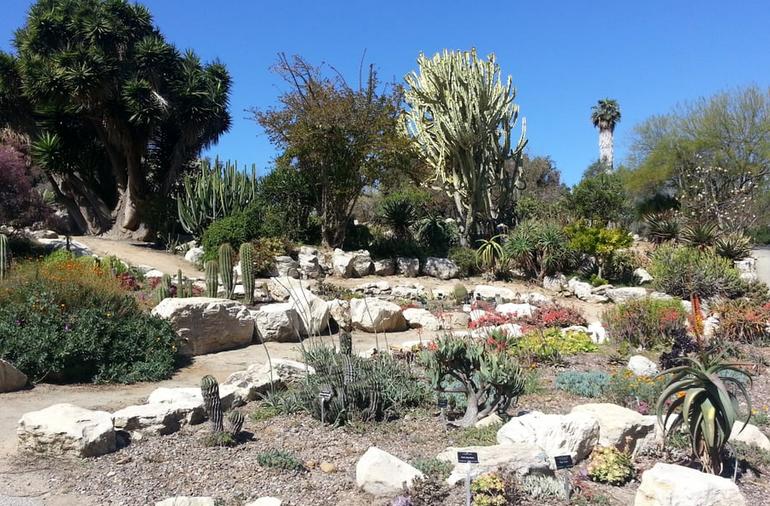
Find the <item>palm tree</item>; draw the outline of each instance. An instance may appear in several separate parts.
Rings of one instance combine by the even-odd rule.
[[[616,124],[620,121],[621,117],[620,107],[617,101],[613,99],[606,98],[597,101],[597,105],[592,107],[591,119],[594,126],[599,128],[599,141],[600,161],[610,169],[613,167],[613,135]]]

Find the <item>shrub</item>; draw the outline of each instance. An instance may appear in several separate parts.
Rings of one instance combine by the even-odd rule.
[[[634,271],[640,267],[647,268],[648,260],[644,255],[627,250],[618,250],[612,256],[604,267],[603,274],[608,281],[619,283],[631,284],[635,284],[635,280]]]
[[[305,362],[316,370],[316,374],[310,375],[304,382],[298,382],[290,393],[294,398],[294,404],[318,419],[336,425],[342,425],[354,421],[385,421],[397,417],[403,409],[418,406],[427,401],[430,392],[424,382],[418,381],[406,365],[386,354],[380,354],[370,358],[339,354],[332,347],[318,346],[305,352]],[[319,400],[320,391],[327,391],[331,393],[331,399],[324,403],[323,414]]]
[[[418,207],[409,194],[398,192],[394,192],[384,197],[380,202],[376,211],[376,221],[388,227],[397,238],[406,238],[411,236],[411,229],[417,220],[419,211]]]
[[[716,239],[714,243],[714,250],[719,256],[733,261],[740,260],[749,256],[751,252],[751,238],[741,233],[728,233]]]
[[[415,237],[418,243],[425,253],[434,256],[438,256],[442,257],[447,256],[450,248],[458,243],[460,239],[460,235],[457,226],[453,220],[447,220],[443,216],[436,214],[432,214],[418,221]]]
[[[594,398],[601,397],[604,393],[610,381],[610,375],[603,371],[589,371],[585,372],[579,371],[567,371],[558,374],[556,378],[556,388],[582,397]]]
[[[413,481],[409,491],[409,499],[412,506],[432,506],[444,503],[451,492],[450,488],[443,479],[439,479],[431,475],[423,477],[416,477]]]
[[[599,447],[593,449],[587,468],[587,473],[590,479],[597,482],[604,483],[617,486],[622,485],[631,480],[635,474],[635,469],[631,457],[628,453],[621,451],[614,447]]]
[[[719,325],[716,329],[714,335],[716,339],[750,344],[763,345],[767,344],[770,337],[767,330],[767,326],[770,321],[770,306],[758,306],[741,299],[732,301],[724,301],[714,307],[715,312],[719,314]]]
[[[707,221],[699,222],[689,223],[682,229],[680,239],[683,244],[703,250],[712,246],[719,236],[719,231],[715,223]]]
[[[704,473],[720,474],[723,469],[723,458],[725,447],[732,434],[733,426],[739,415],[738,410],[740,400],[746,401],[748,412],[751,412],[751,402],[746,385],[735,377],[724,373],[734,372],[748,377],[750,383],[752,377],[737,365],[725,362],[721,358],[704,355],[699,359],[685,358],[687,364],[664,372],[669,378],[656,404],[659,425],[667,428],[666,433],[676,432],[682,426],[690,437],[693,455],[702,463]],[[681,415],[675,417],[671,426],[668,422],[672,415]]]
[[[521,269],[528,275],[541,280],[547,275],[552,275],[559,271],[566,270],[573,258],[574,252],[570,249],[568,237],[556,223],[528,221],[519,224],[508,237],[503,247],[506,259],[510,261],[512,266]]]
[[[644,298],[633,299],[608,309],[603,315],[603,319],[611,337],[618,343],[627,342],[633,346],[648,349],[671,345],[677,336],[686,332],[686,323],[687,314],[680,301],[673,299],[661,299]]]
[[[512,484],[505,479],[499,472],[487,472],[475,478],[471,483],[472,506],[505,506],[512,503],[513,499],[513,495]]]
[[[451,462],[434,458],[428,458],[426,459],[417,459],[412,462],[413,467],[419,470],[426,475],[443,480],[449,477],[455,465]]]
[[[535,499],[553,497],[561,499],[565,499],[566,492],[565,491],[564,483],[557,478],[545,475],[535,474],[532,474],[521,477],[519,483],[519,487],[523,493]]]
[[[701,251],[694,248],[662,245],[653,253],[649,270],[654,279],[652,284],[656,289],[672,295],[688,299],[694,294],[704,298],[720,295],[730,298],[740,295],[742,286],[739,274],[730,261],[709,251]]]
[[[485,416],[495,412],[503,412],[522,394],[524,386],[522,371],[516,360],[495,342],[487,341],[483,343],[468,337],[459,337],[449,334],[440,337],[428,346],[428,350],[421,353],[422,360],[426,368],[433,387],[436,391],[444,393],[447,389],[447,382],[456,381],[460,383],[459,389],[465,395],[467,407],[463,419],[453,422],[458,426],[469,427]],[[450,390],[458,390],[456,386]]]
[[[139,381],[157,381],[169,377],[175,366],[176,352],[176,336],[168,322],[141,312],[135,299],[121,288],[120,281],[94,263],[70,259],[44,263],[32,262],[19,267],[8,281],[0,286],[0,356],[10,360],[34,381],[75,382],[87,381],[128,383]]]
[[[34,188],[24,157],[21,153],[10,147],[0,144],[0,223],[18,227],[28,226],[36,222],[43,221],[51,215],[51,209],[43,200],[41,196]]]
[[[579,353],[596,352],[599,346],[592,342],[591,338],[587,333],[579,331],[570,331],[563,334],[557,327],[544,330],[540,329],[527,332],[521,337],[513,342],[513,353],[520,357],[528,358],[532,361],[539,362],[548,361],[553,354],[564,355],[573,355]]]
[[[630,408],[636,410],[642,414],[649,414],[655,404],[665,385],[664,378],[660,377],[636,376],[629,370],[625,369],[611,375],[609,383],[605,391],[605,397],[609,402]]]
[[[682,359],[688,355],[700,350],[698,345],[688,334],[682,333],[675,337],[674,342],[669,352],[665,352],[660,355],[659,362],[662,370],[670,369],[671,368],[682,365],[684,361]]]
[[[563,306],[557,303],[552,303],[539,307],[533,311],[531,315],[520,320],[527,325],[543,328],[556,327],[584,326],[588,325],[585,319],[579,311],[571,307]]]
[[[294,471],[304,471],[305,467],[300,460],[291,453],[281,450],[268,450],[257,454],[257,461],[260,466],[270,468]]]
[[[478,267],[476,263],[476,258],[475,251],[471,248],[461,247],[457,246],[450,249],[448,253],[448,258],[454,262],[459,268],[461,277],[468,277],[476,275],[479,273]]]
[[[240,212],[217,220],[210,224],[203,234],[202,239],[202,245],[204,249],[204,260],[211,260],[217,258],[218,249],[222,244],[229,243],[235,250],[239,249],[241,244],[248,242],[257,236],[259,223],[255,221],[254,217],[251,211],[249,212]]]
[[[649,240],[654,243],[659,244],[670,241],[676,241],[680,235],[680,223],[678,217],[674,212],[667,211],[658,213],[648,214],[644,216],[643,220],[647,230],[646,233]]]
[[[253,241],[254,250],[253,253],[253,267],[254,273],[258,276],[272,276],[274,269],[276,256],[286,255],[292,246],[286,239],[274,237],[265,237]]]
[[[604,276],[605,267],[611,262],[616,250],[629,246],[632,242],[632,238],[627,232],[621,229],[596,226],[588,226],[582,223],[577,223],[568,227],[564,230],[569,238],[569,246],[577,253],[595,259],[598,269],[597,275],[600,277]]]
[[[502,424],[490,424],[480,427],[468,427],[457,433],[455,444],[458,446],[481,446],[496,444],[496,435]]]
[[[587,175],[573,188],[569,199],[572,211],[580,218],[602,224],[623,222],[628,212],[626,208],[627,197],[620,176],[616,173],[609,173],[604,172],[596,175]]]

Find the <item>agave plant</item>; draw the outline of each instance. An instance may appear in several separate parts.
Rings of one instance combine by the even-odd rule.
[[[666,211],[661,213],[655,213],[644,216],[643,220],[647,228],[647,235],[650,241],[658,244],[663,242],[677,240],[680,234],[680,224],[678,218],[672,213]]]
[[[745,382],[751,383],[751,375],[741,368],[740,364],[727,363],[721,357],[704,354],[700,358],[682,357],[685,365],[672,368],[660,374],[670,376],[657,402],[656,409],[660,425],[666,428],[666,433],[670,434],[682,427],[689,435],[694,456],[700,461],[705,472],[719,475],[723,468],[723,450],[730,437],[739,412],[739,395],[746,403],[750,419],[751,401]],[[672,424],[668,426],[669,420],[674,417]]]
[[[392,231],[397,238],[408,238],[410,235],[410,230],[417,219],[417,210],[411,201],[405,198],[392,198],[383,202],[380,208],[379,213],[378,220],[392,230]]]
[[[705,249],[713,245],[719,235],[716,224],[708,222],[697,222],[686,225],[681,232],[681,240],[686,244],[701,249]]]
[[[751,239],[742,233],[730,233],[724,235],[716,240],[714,244],[714,251],[720,256],[734,261],[743,259],[749,256],[751,252]]]
[[[483,271],[491,271],[495,275],[503,269],[503,264],[506,263],[507,256],[500,241],[506,236],[501,234],[487,239],[479,240],[480,245],[476,251],[476,264],[479,269]]]

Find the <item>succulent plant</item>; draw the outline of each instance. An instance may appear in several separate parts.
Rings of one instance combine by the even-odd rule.
[[[160,282],[156,290],[156,302],[159,303],[165,299],[170,297],[171,293],[171,276],[167,274],[163,274]]]
[[[249,242],[241,244],[239,252],[242,282],[244,289],[244,302],[247,304],[253,304],[254,300],[254,291],[255,287],[254,280],[253,264],[254,260],[254,246]]]
[[[230,411],[227,417],[228,427],[228,433],[235,438],[241,432],[245,419],[243,414],[239,411]]]
[[[351,333],[345,330],[341,330],[339,336],[339,345],[340,353],[347,356],[352,356],[352,337]]]
[[[219,265],[219,272],[225,292],[225,298],[233,298],[235,283],[233,272],[233,260],[234,252],[229,243],[225,243],[220,246],[218,251]]]
[[[219,392],[219,386],[217,381],[212,375],[206,375],[201,380],[201,393],[203,398],[205,411],[211,423],[212,428],[212,432],[217,433],[223,432],[223,414]]]
[[[176,293],[177,297],[184,297],[188,296],[184,294],[184,278],[181,269],[179,269],[177,273],[177,281],[176,286],[177,288]]]
[[[205,263],[206,297],[218,297],[218,269],[219,271],[218,263],[214,260],[210,260]]]

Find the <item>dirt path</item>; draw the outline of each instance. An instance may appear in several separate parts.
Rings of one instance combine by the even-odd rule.
[[[85,245],[99,256],[113,255],[132,265],[147,265],[168,274],[175,275],[180,268],[186,277],[193,279],[203,279],[203,274],[195,266],[188,262],[181,256],[169,254],[165,251],[153,248],[151,244],[142,242],[121,240],[113,240],[90,236],[77,236],[72,239]]]
[[[756,268],[758,280],[770,285],[770,247],[764,246],[766,247],[756,248],[752,252],[752,256],[756,257]]]

